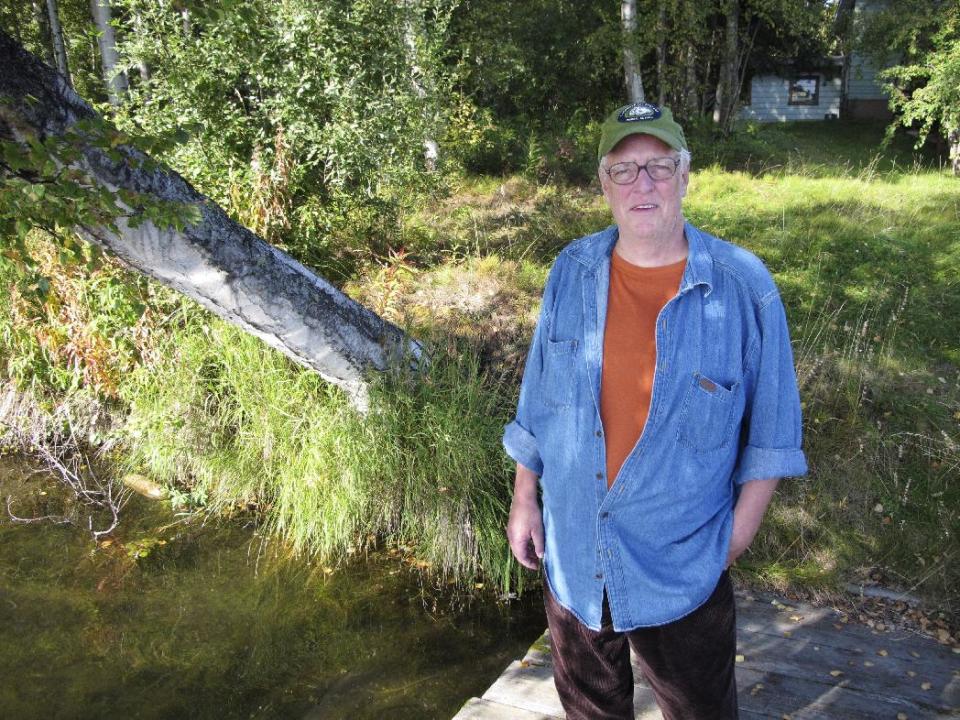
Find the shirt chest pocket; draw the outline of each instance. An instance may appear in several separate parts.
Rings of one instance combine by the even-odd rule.
[[[726,386],[700,373],[694,373],[692,381],[685,394],[679,424],[678,443],[700,452],[714,450],[725,447],[730,443],[742,409],[742,383],[738,381]]]
[[[554,408],[562,408],[569,407],[572,403],[575,380],[575,362],[577,344],[577,340],[547,340],[544,357],[543,379],[541,386],[541,396],[545,405]]]

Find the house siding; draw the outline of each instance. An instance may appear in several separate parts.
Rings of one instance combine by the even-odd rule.
[[[893,116],[889,108],[889,98],[880,85],[877,78],[878,71],[867,58],[854,53],[851,58],[847,90],[847,106],[845,110],[845,117],[851,119],[881,119],[889,121]]]
[[[888,99],[877,80],[877,69],[867,60],[861,56],[853,54],[850,67],[848,85],[848,98],[852,100],[884,100]]]
[[[808,73],[820,76],[818,105],[789,105],[790,80],[775,75],[757,76],[751,79],[751,103],[742,107],[739,114],[740,118],[764,122],[777,122],[797,120],[824,120],[826,116],[839,117],[841,101],[841,81],[840,77],[828,79],[821,73]]]

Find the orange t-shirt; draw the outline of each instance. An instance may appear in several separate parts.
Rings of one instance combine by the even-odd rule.
[[[630,264],[613,251],[611,258],[608,304],[604,337],[600,408],[605,437],[608,488],[612,485],[623,463],[639,439],[649,412],[656,361],[656,321],[662,307],[676,295],[686,264],[686,260],[660,267],[642,267]]]

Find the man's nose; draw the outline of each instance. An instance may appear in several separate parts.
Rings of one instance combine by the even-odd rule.
[[[643,192],[649,192],[655,187],[655,183],[649,173],[646,166],[639,166],[638,174],[633,184],[633,187]]]

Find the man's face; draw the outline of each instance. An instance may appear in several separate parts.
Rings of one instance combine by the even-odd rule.
[[[689,177],[687,170],[678,169],[674,177],[654,182],[645,170],[641,170],[635,181],[629,185],[614,184],[605,170],[620,162],[633,161],[642,167],[647,161],[658,158],[676,158],[679,154],[657,138],[642,133],[624,137],[604,159],[599,174],[604,196],[610,208],[622,238],[628,242],[637,241],[664,242],[672,240],[682,233],[683,223],[681,200],[685,195]]]

